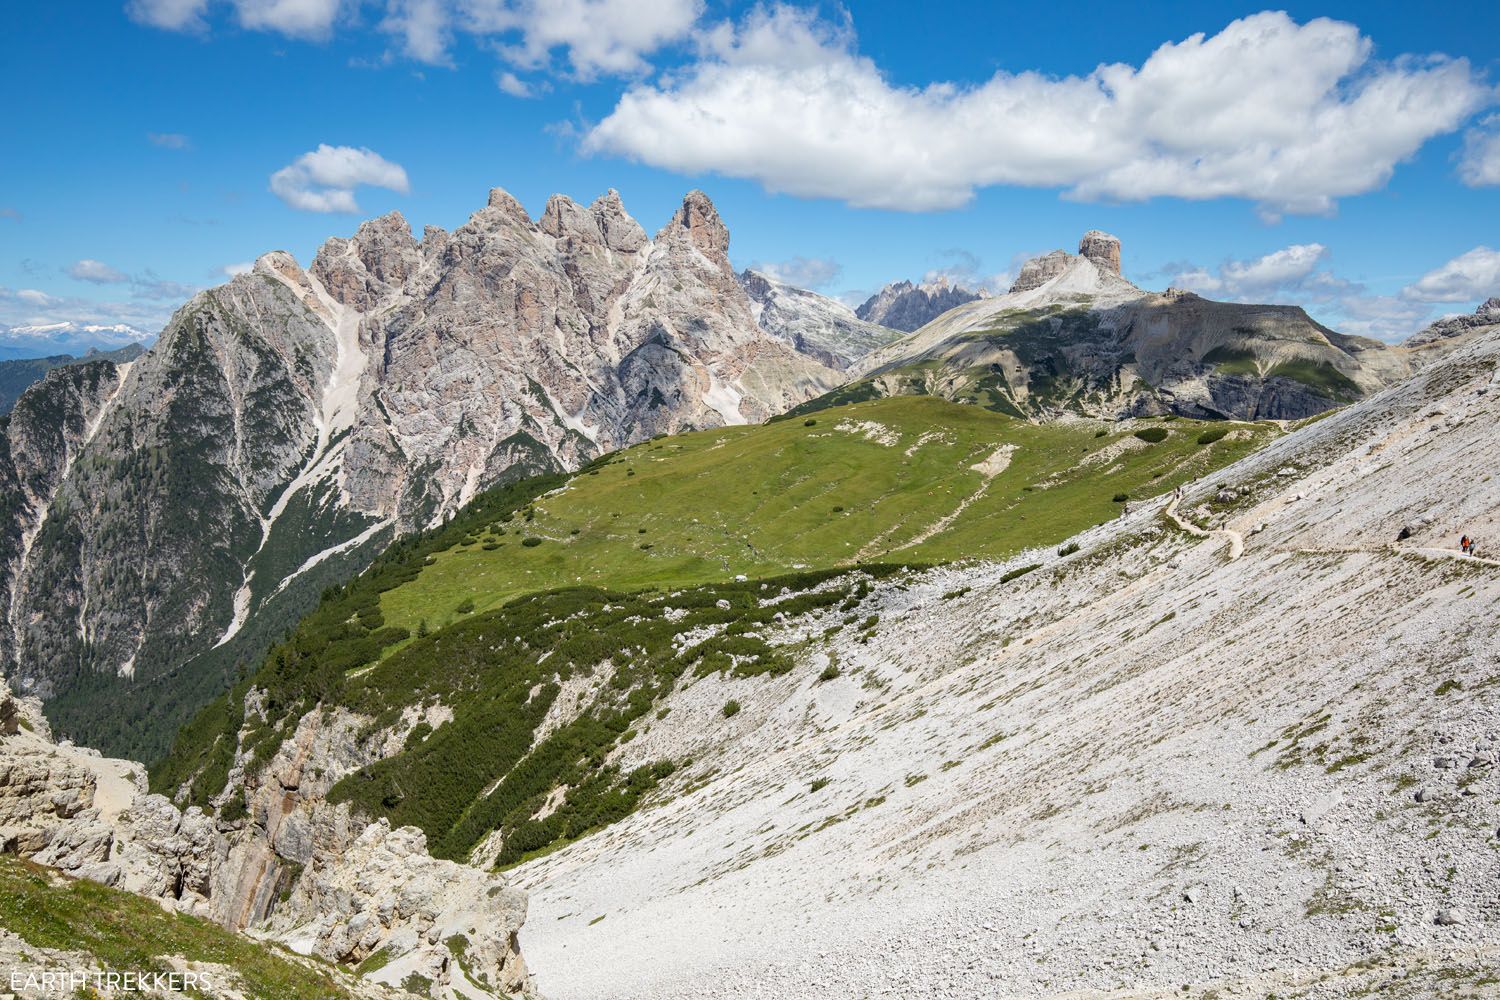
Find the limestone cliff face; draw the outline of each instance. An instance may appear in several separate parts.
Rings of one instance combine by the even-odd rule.
[[[691,192],[668,223],[651,239],[611,191],[586,208],[559,194],[534,221],[511,195],[496,188],[483,208],[451,233],[431,226],[417,239],[397,212],[363,223],[351,238],[329,239],[306,270],[282,251],[260,257],[252,272],[199,295],[177,312],[151,351],[129,366],[100,363],[63,369],[26,393],[10,420],[0,472],[9,502],[0,521],[0,596],[10,627],[0,631],[0,653],[20,688],[43,695],[60,727],[90,744],[148,759],[160,754],[174,729],[317,598],[396,534],[436,523],[484,488],[537,472],[574,468],[595,455],[656,434],[764,420],[825,391],[841,380],[826,350],[799,351],[798,340],[764,330],[728,261],[729,230],[706,195]]]
[[[321,800],[326,787],[360,761],[353,733],[361,720],[342,714],[310,715],[255,782],[238,790],[247,805],[240,819],[216,821],[194,805],[182,810],[162,795],[147,794],[144,768],[133,762],[101,757],[97,752],[53,742],[35,699],[17,699],[0,680],[0,850],[153,899],[236,930],[251,929],[330,962],[357,964],[382,949],[389,961],[371,977],[395,986],[415,973],[430,981],[432,997],[474,995],[464,986],[470,976],[497,993],[518,994],[529,985],[516,937],[526,915],[526,898],[496,875],[428,856],[420,830],[352,822],[347,806],[331,807]]]

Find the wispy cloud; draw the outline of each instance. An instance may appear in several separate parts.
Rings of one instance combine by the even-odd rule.
[[[648,69],[647,57],[668,45],[686,40],[704,12],[704,0],[384,0],[384,14],[372,24],[399,49],[399,56],[432,66],[453,67],[452,44],[461,33],[475,39],[510,66],[524,70],[561,73],[578,80],[591,80],[606,74],[639,74]],[[207,34],[216,8],[231,11],[239,27],[277,33],[294,39],[324,40],[343,30],[359,31],[373,22],[362,16],[360,0],[231,0],[217,5],[205,0],[129,0],[125,10],[136,22],[163,30]],[[387,65],[398,56],[392,51],[376,59],[358,57],[354,64],[367,67]],[[501,88],[520,97],[509,85],[502,81]]]
[[[811,289],[824,287],[838,278],[842,272],[842,267],[837,261],[826,258],[812,258],[796,256],[786,260],[769,262],[761,261],[752,262],[748,267],[778,281],[797,287]]]
[[[148,132],[147,136],[149,143],[162,148],[174,150],[186,150],[191,148],[191,142],[187,136],[179,133],[168,133]]]
[[[1500,293],[1500,252],[1481,246],[1444,263],[1393,294],[1373,293],[1364,282],[1344,278],[1329,268],[1331,253],[1324,245],[1298,243],[1249,260],[1229,260],[1211,269],[1188,263],[1169,264],[1164,273],[1173,286],[1192,290],[1210,297],[1235,301],[1298,304],[1328,318],[1339,331],[1389,341],[1398,340],[1418,331],[1435,316],[1437,304],[1478,301]]]
[[[1465,184],[1472,187],[1500,185],[1500,115],[1491,115],[1477,127],[1467,131],[1459,165],[1459,175]]]
[[[98,260],[85,258],[74,262],[66,268],[66,273],[74,279],[97,284],[115,284],[127,282],[129,278],[126,274]]]

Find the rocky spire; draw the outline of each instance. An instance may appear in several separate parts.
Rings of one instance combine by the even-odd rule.
[[[502,188],[497,187],[490,190],[487,205],[487,210],[496,210],[498,214],[510,221],[526,228],[532,228],[533,224],[525,209],[519,201]]]
[[[694,189],[686,195],[682,205],[665,228],[658,235],[658,239],[679,240],[684,238],[706,257],[717,262],[722,260],[727,268],[727,250],[729,243],[729,233],[712,202],[701,190]]]
[[[1103,271],[1117,275],[1121,274],[1120,249],[1120,242],[1118,238],[1110,234],[1097,230],[1090,230],[1083,235],[1079,245],[1079,255],[1090,260]]]
[[[613,251],[632,253],[641,249],[647,242],[646,233],[636,220],[625,211],[619,192],[610,188],[606,193],[595,200],[589,210],[592,214],[607,246]]]
[[[570,238],[594,244],[602,242],[602,235],[594,215],[565,195],[555,193],[548,201],[538,224],[541,231],[556,238]]]

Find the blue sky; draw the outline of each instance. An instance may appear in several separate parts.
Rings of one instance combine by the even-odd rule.
[[[1495,4],[1330,4],[1284,8],[1199,3],[1105,4],[1062,10],[955,2],[757,5],[695,0],[132,0],[128,4],[16,5],[7,13],[3,52],[6,155],[0,159],[0,324],[125,321],[153,332],[185,297],[269,249],[289,249],[305,264],[325,237],[350,234],[361,219],[398,208],[413,225],[459,226],[500,185],[537,213],[553,191],[587,201],[613,186],[649,232],[661,227],[688,188],[707,190],[731,228],[731,257],[853,301],[887,281],[939,273],[1000,288],[1024,256],[1075,243],[1091,227],[1121,236],[1126,274],[1147,288],[1179,284],[1216,297],[1299,303],[1337,329],[1395,339],[1500,290],[1500,11]]]

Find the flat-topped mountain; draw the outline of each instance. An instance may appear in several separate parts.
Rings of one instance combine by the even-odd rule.
[[[726,257],[730,232],[708,198],[695,190],[653,238],[627,212],[613,190],[586,207],[557,194],[537,220],[498,188],[466,223],[451,232],[429,226],[418,240],[398,212],[364,223],[351,238],[327,240],[306,270],[284,251],[262,255],[251,272],[197,295],[177,312],[148,353],[131,363],[95,362],[52,372],[22,397],[0,441],[0,477],[13,498],[0,525],[0,600],[8,627],[0,629],[0,659],[23,690],[43,694],[62,732],[113,750],[154,757],[179,719],[219,691],[330,584],[339,582],[398,534],[439,522],[486,487],[543,471],[572,469],[598,454],[662,433],[762,421],[838,385],[838,329],[814,336],[763,323]]]
[[[1077,255],[1059,249],[1025,263],[1007,294],[970,301],[952,308],[911,335],[860,360],[852,381],[808,408],[892,394],[929,393],[1033,418],[1070,412],[1109,418],[1157,414],[1246,419],[1306,417],[1364,397],[1410,370],[1406,354],[1374,340],[1341,335],[1315,322],[1298,306],[1218,302],[1171,288],[1161,294],[1140,289],[1120,274],[1120,240],[1097,230],[1083,235]]]

